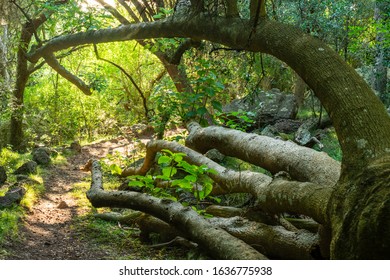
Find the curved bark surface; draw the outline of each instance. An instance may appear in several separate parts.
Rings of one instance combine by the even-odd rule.
[[[188,125],[188,129],[190,133],[186,140],[186,145],[191,148],[204,153],[210,149],[215,148],[224,154],[238,158],[269,170],[272,174],[281,171],[287,171],[293,179],[300,181],[333,186],[337,182],[340,172],[340,164],[322,152],[318,152],[309,148],[299,146],[292,142],[275,139],[266,136],[262,136],[255,134],[250,134],[235,130],[221,127],[214,126],[203,128],[197,123],[193,122]]]

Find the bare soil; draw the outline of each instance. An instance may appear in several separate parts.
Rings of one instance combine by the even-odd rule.
[[[100,158],[116,151],[123,153],[134,147],[125,138],[106,141],[82,147],[82,152],[68,158],[68,163],[64,165],[55,165],[48,168],[48,174],[44,179],[44,183],[46,191],[39,201],[25,217],[20,230],[20,241],[9,243],[5,249],[9,252],[6,259],[33,260],[44,259],[48,260],[101,259],[113,259],[112,252],[103,250],[91,242],[81,241],[79,237],[79,232],[74,229],[73,224],[76,217],[82,214],[84,210],[78,206],[76,200],[70,193],[74,184],[83,180],[84,177],[90,176],[90,173],[79,170],[90,158]]]

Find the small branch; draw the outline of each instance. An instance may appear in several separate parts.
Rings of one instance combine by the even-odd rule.
[[[107,3],[103,0],[94,0],[97,2],[102,6],[116,18],[121,24],[126,25],[130,24],[130,22],[124,17],[119,13],[119,11],[109,4]]]
[[[123,0],[118,0],[119,3],[123,6],[130,16],[134,21],[134,22],[139,23],[140,21],[139,19],[127,3]]]
[[[201,42],[200,41],[196,41],[192,39],[186,39],[176,50],[175,52],[169,60],[169,63],[177,65],[179,65],[182,57],[185,52],[186,51],[193,47],[196,48],[198,48],[201,44]]]
[[[140,96],[141,97],[145,113],[145,117],[147,121],[149,118],[149,111],[150,111],[147,104],[147,99],[145,95],[141,89],[130,74],[122,67],[119,65],[109,60],[103,58],[99,56],[97,47],[94,43],[94,49],[97,59],[100,60],[104,61],[114,66],[120,70],[131,82],[136,89]]]
[[[54,70],[64,78],[73,84],[78,88],[85,94],[87,95],[91,95],[92,93],[90,87],[86,84],[79,78],[70,72],[60,64],[54,55],[54,54],[50,53],[44,55],[44,58],[47,64]]]

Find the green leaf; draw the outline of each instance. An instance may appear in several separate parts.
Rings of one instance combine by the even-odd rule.
[[[219,173],[215,170],[210,168],[210,169],[207,170],[207,173],[213,174],[217,174]]]
[[[171,158],[167,156],[163,155],[161,156],[160,156],[158,160],[158,164],[162,164],[167,163],[169,164],[171,162]]]
[[[187,181],[195,183],[197,181],[197,177],[194,175],[188,175],[183,178],[187,180]]]
[[[218,101],[213,100],[211,103],[214,109],[220,112],[222,112],[222,104]]]
[[[173,156],[173,160],[178,163],[181,162],[186,155],[185,153],[175,153]]]
[[[128,184],[128,186],[137,187],[144,187],[145,185],[145,183],[140,181],[130,181]]]
[[[116,174],[120,175],[122,173],[122,169],[116,164],[111,164],[109,168],[110,168],[111,174],[115,175]]]
[[[190,182],[184,179],[178,179],[180,180],[175,180],[172,182],[172,186],[178,186],[182,189],[186,190],[190,190],[190,191],[192,190],[192,186]]]
[[[173,152],[167,149],[163,149],[160,151],[167,153],[171,156],[174,154]]]
[[[197,109],[196,114],[200,115],[201,116],[209,112],[208,111],[205,107],[201,107]]]
[[[205,185],[204,183],[203,190],[204,194],[204,198],[206,197],[212,192],[213,186],[211,183],[206,183]]]
[[[173,167],[166,167],[162,168],[163,177],[164,176],[170,178],[177,173],[177,168]]]

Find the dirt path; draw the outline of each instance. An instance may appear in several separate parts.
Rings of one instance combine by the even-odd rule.
[[[78,207],[76,202],[70,193],[73,184],[81,181],[91,174],[80,171],[80,166],[84,165],[90,158],[101,158],[108,154],[116,151],[123,152],[127,149],[132,148],[126,139],[119,140],[115,140],[102,142],[83,147],[81,153],[68,159],[68,163],[64,165],[50,167],[48,171],[48,176],[44,178],[44,182],[46,190],[45,194],[26,216],[21,231],[21,241],[13,244],[6,250],[11,252],[6,259],[21,259],[25,260],[34,259],[55,259],[59,260],[82,259],[111,259],[109,252],[104,252],[97,246],[80,241],[77,237],[77,232],[72,230],[72,220],[77,216],[81,214],[83,210]]]

